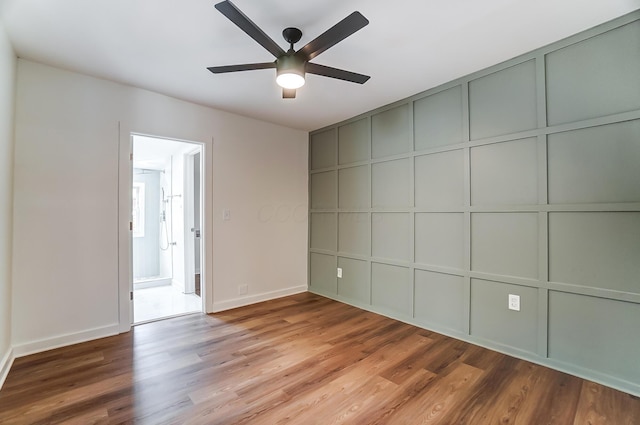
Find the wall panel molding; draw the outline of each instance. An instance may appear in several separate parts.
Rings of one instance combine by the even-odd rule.
[[[316,237],[310,245],[310,259],[324,254],[327,268],[335,263],[344,270],[341,280],[334,269],[310,274],[310,291],[407,322],[640,395],[640,377],[634,369],[640,356],[640,297],[640,189],[640,66],[640,10],[569,38],[343,122],[310,133],[310,179],[320,183],[310,185],[310,219],[331,212],[338,217],[337,251],[327,250],[333,239]],[[589,328],[597,329],[608,349],[586,355],[583,351],[593,349]],[[520,295],[521,311],[508,309],[508,294]],[[329,172],[339,177],[335,184],[321,184]],[[314,235],[323,231],[322,223],[312,221]],[[580,61],[589,62],[589,72],[582,75]],[[324,231],[336,232],[328,219]],[[334,198],[339,204],[326,207]]]

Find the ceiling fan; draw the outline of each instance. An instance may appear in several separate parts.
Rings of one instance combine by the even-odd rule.
[[[367,25],[369,21],[359,12],[354,12],[297,51],[292,47],[302,38],[302,30],[293,27],[285,28],[282,33],[284,38],[290,46],[289,50],[285,51],[277,44],[229,0],[217,3],[214,7],[268,51],[276,57],[276,61],[270,62],[208,67],[208,70],[215,74],[242,71],[275,68],[277,76],[276,81],[283,89],[283,98],[296,98],[296,89],[305,84],[305,73],[313,74],[361,84],[365,83],[370,77],[365,75],[309,62],[323,52]]]

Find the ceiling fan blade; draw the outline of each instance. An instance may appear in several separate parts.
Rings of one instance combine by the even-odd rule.
[[[282,94],[283,99],[292,99],[296,97],[296,89],[289,89],[283,88],[283,96]]]
[[[210,71],[215,74],[242,71],[276,68],[275,62],[266,62],[268,63],[263,63],[241,64],[237,65],[217,66],[206,68]]]
[[[296,56],[301,57],[306,60],[310,60],[318,55],[359,30],[368,24],[369,22],[361,13],[356,11],[351,14],[335,25],[313,40],[296,52]]]
[[[226,0],[215,5],[215,8],[219,11],[257,42],[277,58],[285,54],[285,51],[273,40],[266,34],[230,1]]]
[[[306,63],[306,72],[312,74],[333,78],[356,83],[363,84],[370,79],[370,76],[365,75],[317,64],[313,63]]]

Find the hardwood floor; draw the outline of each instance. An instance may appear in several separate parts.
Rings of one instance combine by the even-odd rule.
[[[16,359],[0,395],[0,423],[5,424],[253,424],[541,424],[640,424],[640,399],[609,388],[314,295],[305,293],[213,315],[196,314],[137,326],[129,333]]]

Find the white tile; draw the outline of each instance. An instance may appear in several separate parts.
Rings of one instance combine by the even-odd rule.
[[[201,298],[194,294],[184,294],[178,289],[170,285],[154,287],[134,290],[134,323],[142,322],[185,313],[202,311]]]

